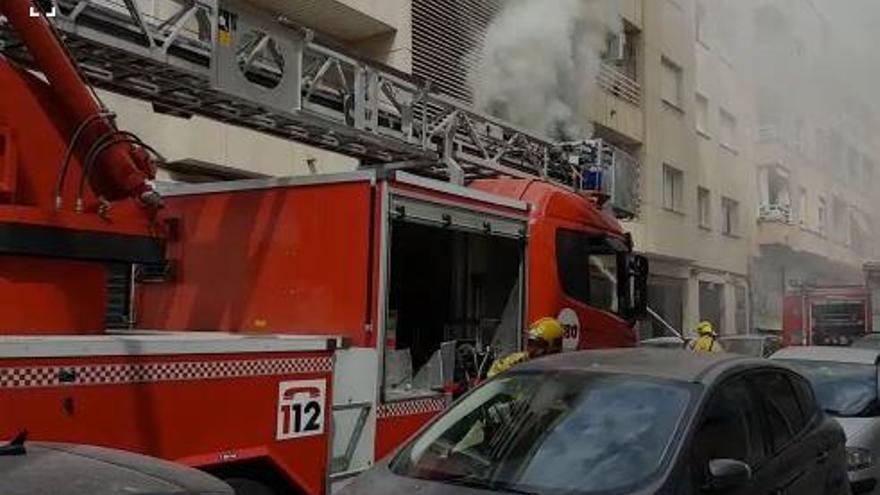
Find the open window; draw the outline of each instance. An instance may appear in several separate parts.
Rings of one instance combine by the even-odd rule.
[[[474,377],[491,366],[491,357],[519,350],[522,344],[524,253],[523,233],[525,226],[522,222],[395,197],[391,221],[385,351],[384,400],[394,400],[434,393],[452,381]]]

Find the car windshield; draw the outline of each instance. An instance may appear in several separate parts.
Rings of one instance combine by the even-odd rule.
[[[874,365],[825,361],[803,360],[784,360],[797,368],[811,383],[820,406],[830,414],[841,417],[862,417],[875,415],[878,411],[878,392],[877,369]]]
[[[732,353],[756,357],[763,357],[763,349],[762,340],[756,339],[722,339],[719,340],[725,351]]]
[[[546,374],[513,373],[488,383],[458,403],[399,454],[392,464],[392,471],[401,475],[483,488],[526,493],[593,493],[644,484],[662,465],[677,426],[689,402],[690,392],[686,385],[625,375],[567,372],[559,372],[550,377]]]

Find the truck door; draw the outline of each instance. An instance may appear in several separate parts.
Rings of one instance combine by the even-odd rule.
[[[557,302],[544,310],[543,316],[556,316],[566,329],[563,350],[572,350],[580,348],[596,348],[633,345],[635,341],[634,331],[627,318],[632,306],[632,293],[629,289],[631,281],[628,264],[631,256],[628,247],[623,241],[603,235],[567,228],[557,228],[555,234],[555,272],[557,283],[544,282],[544,287],[558,287],[557,292],[551,295]]]

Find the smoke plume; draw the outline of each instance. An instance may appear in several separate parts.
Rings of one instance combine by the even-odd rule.
[[[587,139],[593,133],[588,106],[597,84],[596,79],[610,35],[622,33],[622,25],[615,0],[555,0],[551,2],[528,0],[510,0],[487,30],[484,43],[477,58],[480,62],[468,77],[477,108],[529,130],[559,140]]]

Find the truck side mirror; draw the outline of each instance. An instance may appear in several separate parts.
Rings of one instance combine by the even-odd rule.
[[[646,257],[639,255],[632,255],[630,262],[630,268],[633,281],[632,308],[632,318],[644,318],[648,316],[648,285],[649,263]]]

